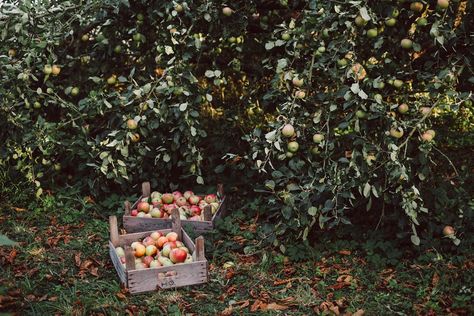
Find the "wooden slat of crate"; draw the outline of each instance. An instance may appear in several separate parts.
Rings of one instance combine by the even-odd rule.
[[[128,287],[131,293],[135,294],[143,292],[152,291],[162,288],[164,289],[205,283],[208,279],[207,270],[207,261],[200,261],[184,264],[178,264],[173,266],[154,268],[139,270],[128,271]],[[159,275],[164,274],[172,270],[176,275],[165,277]]]
[[[127,279],[125,270],[115,250],[115,248],[113,244],[109,240],[109,253],[116,271],[121,281],[121,283],[127,285]]]

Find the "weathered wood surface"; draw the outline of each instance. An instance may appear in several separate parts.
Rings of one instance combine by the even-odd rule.
[[[195,246],[195,250],[193,253],[194,261],[204,261],[205,259],[204,239],[204,237],[203,236],[199,236],[196,240]]]
[[[206,283],[208,279],[207,266],[207,261],[199,261],[190,263],[173,265],[173,266],[153,268],[139,270],[127,271],[129,292],[133,294],[156,290],[161,288],[164,289],[173,288],[197,284]],[[172,272],[173,275],[166,276],[167,272]]]
[[[112,244],[116,247],[118,246],[119,238],[118,228],[117,217],[115,216],[109,216],[109,228],[110,240]]]
[[[171,228],[171,223],[172,225],[171,219],[151,218],[142,218],[134,216],[125,215],[123,218],[123,222],[125,230],[129,233],[133,233],[143,231],[158,230],[163,229],[167,229]]]
[[[151,191],[151,187],[150,182],[143,182],[142,185],[142,197],[150,197]]]
[[[119,257],[118,256],[115,250],[115,248],[111,241],[109,241],[109,253],[114,266],[122,284],[127,285],[127,281],[125,269],[123,267]]]
[[[135,257],[133,249],[128,245],[125,245],[124,249],[125,251],[126,269],[127,271],[134,270],[135,270]]]
[[[130,202],[129,201],[125,201],[124,204],[124,211],[125,215],[130,216],[131,212],[131,207],[132,207]]]
[[[179,212],[177,208],[176,208],[171,211],[172,231],[176,233],[178,236],[178,240],[182,240],[182,229],[181,220]]]

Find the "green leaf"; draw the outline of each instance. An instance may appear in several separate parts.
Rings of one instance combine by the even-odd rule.
[[[369,183],[367,183],[364,185],[363,192],[363,196],[367,198],[370,196],[371,187]]]
[[[412,243],[417,246],[420,244],[420,239],[419,237],[415,235],[411,235],[411,239],[410,237]]]
[[[272,180],[267,180],[265,183],[265,187],[271,190],[274,190],[275,186],[275,182]]]
[[[202,185],[203,183],[204,185],[204,180],[202,176],[197,176],[196,181],[197,183]]]
[[[180,103],[179,109],[182,113],[184,111],[187,109],[188,103],[182,103],[181,105]]]
[[[312,216],[315,216],[317,214],[318,210],[316,207],[313,206],[308,209],[308,214]]]

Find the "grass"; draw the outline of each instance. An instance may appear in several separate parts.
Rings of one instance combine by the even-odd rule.
[[[303,315],[322,314],[371,315],[473,315],[474,260],[468,246],[464,251],[442,254],[433,248],[414,252],[410,246],[400,247],[392,242],[375,238],[362,241],[324,237],[319,239],[309,259],[298,261],[287,258],[268,247],[263,248],[256,223],[236,210],[233,217],[221,223],[219,231],[206,237],[207,256],[210,260],[209,283],[204,285],[137,295],[131,295],[121,287],[108,254],[108,216],[112,214],[121,215],[121,197],[116,196],[99,203],[91,203],[73,193],[64,192],[38,201],[10,192],[10,199],[1,201],[0,232],[21,243],[15,247],[0,247],[0,312],[22,315],[104,315],[140,314],[169,315],[233,315]],[[292,252],[307,252],[308,248],[294,246]],[[228,267],[230,261],[234,266]]]

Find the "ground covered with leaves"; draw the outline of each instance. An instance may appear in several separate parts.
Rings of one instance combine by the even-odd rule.
[[[232,211],[233,215],[220,223],[218,231],[206,237],[206,255],[209,261],[209,284],[132,296],[120,285],[108,253],[108,215],[122,215],[121,202],[124,197],[112,196],[99,203],[71,192],[50,195],[40,201],[28,200],[20,195],[1,200],[0,232],[19,242],[15,247],[0,247],[0,312],[22,315],[84,314],[107,315],[111,314],[216,315],[330,315],[473,315],[474,262],[471,242],[465,238],[462,247],[453,248],[449,240],[443,241],[440,248],[430,247],[420,250],[409,244],[403,245],[379,235],[354,240],[350,235],[358,232],[348,226],[343,233],[322,235],[312,240],[314,248],[310,251],[302,245],[288,245],[286,257],[266,245],[253,212],[247,206]]]

